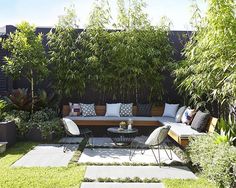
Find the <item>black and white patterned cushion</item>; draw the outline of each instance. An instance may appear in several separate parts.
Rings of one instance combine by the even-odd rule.
[[[80,103],[80,105],[82,112],[82,116],[96,116],[95,107],[95,105],[93,104],[86,104]]]
[[[133,116],[132,111],[133,103],[128,103],[130,104],[121,104],[120,111],[120,116],[124,116],[122,117],[126,116],[124,117]]]

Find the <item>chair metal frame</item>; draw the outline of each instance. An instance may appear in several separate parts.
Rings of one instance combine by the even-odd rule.
[[[168,135],[168,132],[170,128],[169,126],[166,127],[161,127],[159,128],[163,128],[160,132],[161,134],[161,131],[166,131],[166,135],[164,139],[162,140],[159,139],[161,138],[156,138],[157,140],[157,144],[153,145],[144,144],[146,143],[144,142],[140,142],[136,140],[133,141],[130,146],[129,160],[131,161],[131,160],[135,153],[138,148],[140,147],[142,156],[144,154],[146,149],[151,149],[152,152],[156,161],[159,165],[161,167],[160,151],[161,147],[162,146],[167,156],[171,161],[173,158],[171,150],[170,151],[170,156],[168,153],[165,146],[165,143],[164,143]],[[155,147],[157,147],[158,153],[158,160],[154,151]],[[132,146],[137,145],[134,147]],[[133,149],[133,153],[132,151]]]
[[[79,128],[78,126],[78,128],[80,132],[80,134],[76,135],[70,133],[65,126],[64,121],[62,121],[64,126],[65,132],[65,136],[66,138],[71,137],[79,137],[80,135],[84,137],[84,138],[88,140],[88,143],[91,137],[91,143],[92,141],[91,145],[89,142],[89,146],[90,144],[92,150],[93,145],[93,134],[91,130],[87,128]],[[74,143],[70,143],[71,142],[67,143],[64,143],[63,146],[64,146],[63,150],[64,154],[68,149],[67,145],[71,144],[75,144]]]

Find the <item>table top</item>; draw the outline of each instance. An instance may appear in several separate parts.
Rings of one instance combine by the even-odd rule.
[[[132,130],[125,129],[121,129],[118,127],[111,127],[107,129],[108,132],[120,134],[128,134],[137,133],[138,131],[138,129],[134,128],[130,129]]]

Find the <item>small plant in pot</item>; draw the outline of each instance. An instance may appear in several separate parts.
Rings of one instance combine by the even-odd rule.
[[[31,128],[31,124],[29,122],[30,116],[30,112],[21,110],[17,110],[13,109],[13,110],[8,111],[5,116],[5,119],[8,121],[14,121],[16,125],[17,129],[17,139],[20,140],[24,140],[26,139],[26,135]]]
[[[121,123],[120,121],[119,127],[120,125],[119,130],[123,130],[126,129],[126,122],[122,121]]]
[[[6,146],[10,146],[14,144],[15,144],[16,140],[16,129],[15,122],[13,121],[8,121],[6,118],[6,110],[7,104],[4,100],[0,100],[0,142],[6,142],[9,144]]]
[[[4,100],[0,100],[0,121],[1,123],[4,119],[4,110],[6,107],[6,102]]]
[[[57,116],[56,112],[51,109],[46,108],[43,110],[37,111],[32,114],[30,118],[29,123],[31,124],[31,128],[28,133],[28,137],[30,140],[39,141],[43,141],[41,140],[48,141],[52,141],[54,135],[60,135],[62,132],[62,126],[60,120],[61,119]]]

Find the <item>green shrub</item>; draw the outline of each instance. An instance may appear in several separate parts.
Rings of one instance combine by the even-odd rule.
[[[234,146],[230,146],[228,142],[223,141],[221,142],[218,134],[212,134],[214,135],[200,136],[195,138],[191,140],[190,144],[188,149],[190,157],[194,165],[198,165],[201,169],[204,176],[210,180],[215,182],[221,187],[228,187],[233,186],[233,185],[235,181],[235,177],[233,173],[233,166],[236,162],[236,149]]]
[[[46,107],[46,109],[39,111],[37,111],[33,114],[32,114],[30,119],[29,122],[30,123],[32,127],[37,128],[40,130],[43,138],[47,138],[49,136],[53,133],[57,134],[57,135],[61,133],[62,132],[62,128],[60,120],[58,117],[56,112],[51,109],[47,109]]]
[[[4,118],[4,113],[6,106],[6,102],[4,100],[0,100],[0,120],[1,122]]]
[[[7,113],[5,119],[9,121],[15,121],[17,128],[18,135],[22,137],[26,136],[27,133],[33,128],[38,128],[41,132],[43,138],[47,138],[50,134],[55,133],[56,135],[60,135],[62,131],[62,127],[60,121],[56,112],[51,109],[47,108],[44,109],[36,112],[32,114],[30,114],[30,112],[18,110],[13,110]]]
[[[236,20],[235,13],[236,2],[232,0],[207,0],[208,6],[204,17],[198,17],[202,14],[198,12],[200,9],[196,8],[193,17],[194,18],[193,23],[196,30],[185,47],[184,52],[185,59],[179,64],[177,69],[174,71],[176,76],[176,82],[180,92],[185,93],[187,97],[190,97],[195,104],[200,104],[207,99],[211,102],[215,100],[222,104],[229,104],[235,100],[236,94],[236,58],[235,53],[236,47],[235,42],[236,44]]]

